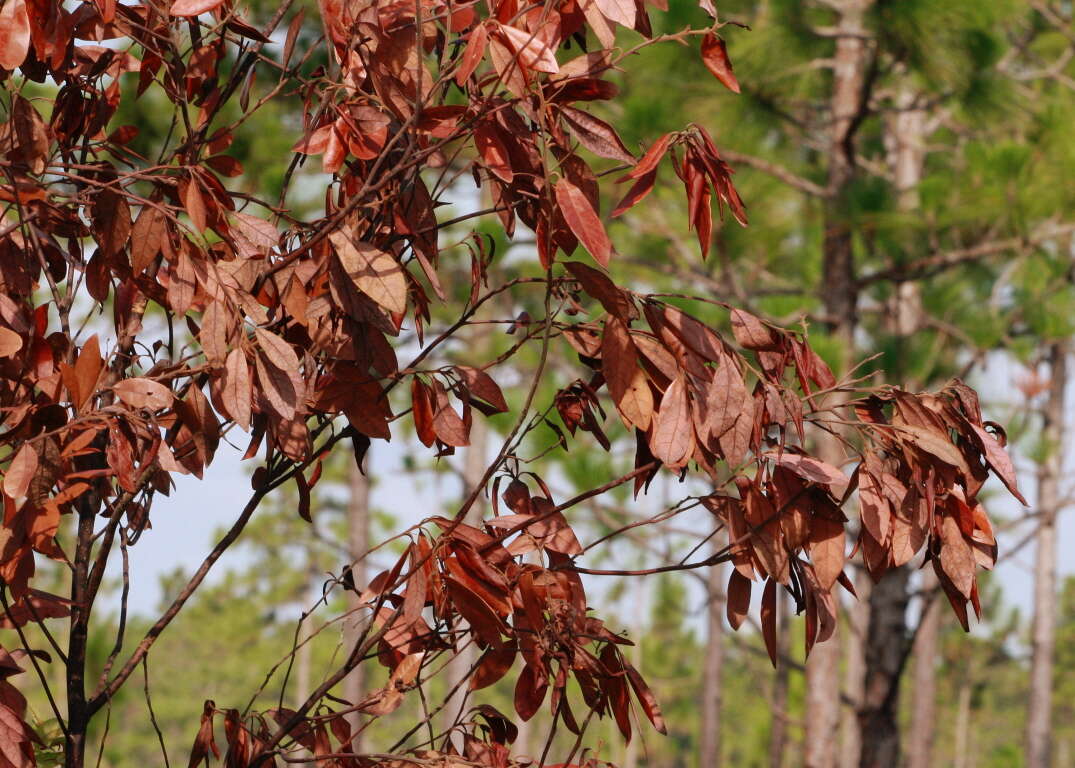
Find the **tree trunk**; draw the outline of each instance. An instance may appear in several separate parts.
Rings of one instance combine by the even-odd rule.
[[[725,604],[723,590],[725,570],[721,565],[709,567],[707,578],[707,628],[705,654],[703,663],[699,766],[711,766],[719,768],[721,761],[721,728],[722,674],[724,650],[724,623],[723,614]],[[714,548],[720,548],[715,542]]]
[[[1067,372],[1067,342],[1056,342],[1049,347],[1050,389],[1043,411],[1043,438],[1048,452],[1038,471],[1037,505],[1039,517],[1035,563],[1034,610],[1032,633],[1032,651],[1026,732],[1026,768],[1048,768],[1050,761],[1053,662],[1055,641],[1057,558],[1056,537],[1056,520],[1060,505],[1059,483],[1063,466],[1063,426]]]
[[[955,752],[952,763],[953,768],[968,768],[969,764],[970,724],[972,685],[969,674],[965,674],[959,686],[955,740]]]
[[[70,616],[70,633],[66,663],[67,677],[67,730],[64,760],[65,768],[82,768],[85,763],[86,739],[90,717],[86,701],[85,680],[89,618],[92,601],[89,594],[89,577],[96,509],[96,502],[85,496],[78,504],[79,513],[72,585],[72,608]]]
[[[769,768],[784,768],[787,748],[789,670],[787,661],[790,653],[790,634],[787,621],[788,607],[787,597],[779,593],[776,603],[777,646],[778,650],[777,667],[774,674],[774,683],[772,701],[773,718],[771,724],[769,747]]]
[[[862,568],[855,582],[857,598],[852,601],[848,613],[847,632],[845,645],[844,692],[846,703],[841,709],[840,722],[840,765],[844,768],[857,768],[861,752],[861,738],[857,717],[862,702],[865,679],[865,650],[869,621],[870,603],[873,581]]]
[[[370,521],[369,501],[370,497],[369,470],[369,452],[363,459],[364,467],[360,467],[357,461],[352,461],[349,472],[348,533],[348,556],[351,563],[351,572],[355,584],[361,591],[368,581],[368,568],[365,558],[369,551]],[[360,608],[358,592],[348,592],[348,617],[344,625],[344,644],[349,653],[353,650],[367,622],[364,610]],[[344,698],[354,704],[365,695],[365,666],[359,663],[343,681]],[[359,730],[362,724],[362,715],[352,712],[347,718],[353,733],[357,733],[351,743],[352,750],[360,754],[363,750],[363,735]]]
[[[906,656],[907,644],[906,612],[908,601],[907,581],[910,574],[906,568],[891,570],[874,586],[870,601],[870,613],[866,652],[866,675],[862,703],[859,714],[860,731],[862,735],[860,768],[896,768],[899,763],[900,748],[898,723],[899,701],[899,681]]]
[[[933,764],[933,748],[935,731],[937,683],[936,678],[936,660],[939,654],[939,636],[941,621],[941,605],[935,592],[938,582],[932,569],[924,569],[922,573],[921,589],[925,595],[919,627],[916,633],[913,654],[912,718],[908,742],[908,768],[930,768]]]

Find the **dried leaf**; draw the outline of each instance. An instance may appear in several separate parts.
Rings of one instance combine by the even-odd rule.
[[[650,443],[651,452],[666,465],[673,468],[683,466],[693,453],[693,428],[686,384],[681,374],[672,381],[662,398],[659,410],[654,421]]]
[[[766,582],[763,592],[761,604],[761,623],[765,645],[774,668],[777,668],[776,623],[776,580],[770,577]]]
[[[0,358],[10,357],[17,353],[23,346],[23,340],[21,336],[13,330],[0,326]]]
[[[173,401],[173,393],[169,388],[155,381],[149,379],[138,377],[123,380],[114,385],[113,389],[122,401],[133,408],[146,408],[153,411],[162,410],[169,407]]]
[[[343,232],[335,231],[329,237],[341,265],[358,290],[391,312],[398,314],[405,313],[407,306],[407,281],[403,269],[393,256],[366,242],[355,242]]]
[[[732,569],[727,586],[726,607],[727,616],[730,626],[737,631],[747,616],[749,609],[752,584],[750,580],[741,574],[738,569]]]
[[[637,350],[631,340],[628,329],[619,318],[609,316],[606,320],[602,343],[602,369],[610,394],[627,426],[649,431],[654,408],[653,397],[644,373],[638,364]]]
[[[556,184],[554,189],[557,202],[566,222],[572,231],[599,264],[607,268],[612,250],[611,243],[599,218],[586,195],[577,187],[565,178],[561,178]]]
[[[730,60],[727,55],[725,41],[714,33],[710,32],[703,39],[701,46],[701,53],[703,62],[712,74],[724,85],[734,93],[740,93],[740,86],[734,74]]]
[[[4,474],[3,483],[3,489],[6,495],[14,499],[25,496],[37,470],[39,458],[37,453],[31,444],[26,441],[18,450]]]
[[[216,8],[222,4],[223,0],[177,0],[172,5],[170,9],[171,16],[191,17],[200,15]]]
[[[0,68],[7,70],[14,70],[23,63],[29,50],[31,32],[25,0],[7,0],[0,8]]]

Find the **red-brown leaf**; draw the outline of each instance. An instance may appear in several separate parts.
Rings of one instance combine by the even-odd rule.
[[[336,231],[329,236],[341,265],[359,291],[368,296],[378,304],[391,312],[398,314],[405,312],[407,307],[407,281],[402,267],[392,255],[368,243],[354,241],[342,231]]]
[[[171,15],[184,17],[197,16],[212,10],[222,4],[223,0],[177,0],[172,5],[170,11]]]
[[[740,573],[738,569],[732,569],[729,579],[727,589],[726,607],[727,617],[730,625],[735,631],[739,628],[745,619],[749,610],[752,582]]]
[[[644,373],[638,364],[637,351],[623,322],[617,318],[610,316],[606,320],[602,344],[602,369],[610,394],[627,426],[647,431],[651,423],[654,404],[652,395]]]
[[[701,46],[701,53],[703,62],[709,70],[722,84],[735,93],[740,93],[740,86],[734,74],[730,60],[727,54],[725,41],[714,33],[710,32],[703,39]]]
[[[650,443],[650,449],[654,456],[670,467],[682,467],[692,454],[693,444],[693,428],[686,385],[682,376],[676,376],[664,394],[653,427]]]
[[[164,409],[170,406],[173,400],[173,393],[169,388],[157,382],[144,378],[138,377],[123,380],[114,385],[113,389],[122,401],[133,408],[145,408],[155,411]]]
[[[13,70],[21,65],[26,58],[29,48],[31,30],[25,0],[7,0],[0,9],[0,68],[7,70]]]
[[[557,202],[569,227],[599,264],[607,267],[611,256],[611,243],[600,219],[585,194],[577,187],[565,178],[561,178],[556,184],[554,189]]]
[[[810,522],[809,550],[819,584],[823,590],[829,590],[836,581],[845,564],[845,530],[842,524],[833,521],[816,514]]]
[[[237,347],[228,353],[225,363],[221,386],[221,394],[224,406],[227,410],[228,414],[237,425],[245,431],[249,430],[251,417],[251,383],[249,367],[245,355]]]
[[[775,669],[777,665],[776,630],[776,580],[770,577],[766,582],[763,592],[761,604],[761,621],[764,640],[770,659]]]
[[[37,453],[30,443],[24,443],[15,455],[4,474],[3,483],[3,490],[10,498],[15,499],[25,496],[38,467],[39,458]]]
[[[13,330],[0,326],[0,358],[9,357],[17,353],[23,347],[23,341],[21,336]]]

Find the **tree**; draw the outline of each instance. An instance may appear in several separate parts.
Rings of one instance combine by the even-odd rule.
[[[991,470],[1018,496],[1011,464],[971,389],[957,381],[934,393],[865,388],[833,374],[804,336],[706,296],[652,294],[620,286],[576,250],[606,268],[617,255],[599,213],[609,170],[629,185],[613,216],[638,205],[668,165],[683,182],[689,219],[705,258],[714,226],[712,203],[745,225],[746,211],[712,135],[698,124],[659,136],[636,158],[609,124],[579,106],[617,95],[608,74],[654,43],[699,43],[703,63],[729,89],[739,90],[714,9],[705,25],[654,37],[644,5],[618,2],[464,5],[442,2],[357,5],[319,2],[325,46],[296,47],[306,17],[284,0],[260,28],[225,0],[178,0],[170,5],[10,0],[4,5],[0,57],[6,84],[0,258],[0,403],[4,409],[2,603],[18,646],[4,664],[8,675],[32,666],[63,733],[62,745],[43,744],[25,720],[25,699],[4,681],[2,759],[19,766],[59,759],[68,767],[85,766],[89,734],[221,557],[241,536],[264,501],[292,488],[298,517],[308,520],[324,462],[341,443],[360,462],[373,440],[388,440],[406,415],[421,443],[441,457],[469,445],[476,418],[500,419],[502,441],[452,516],[435,515],[392,538],[405,544],[393,566],[359,584],[353,562],[326,583],[321,602],[356,593],[365,623],[298,705],[242,710],[207,697],[189,764],[216,756],[219,715],[228,766],[266,766],[308,752],[321,763],[393,766],[461,754],[480,765],[507,765],[517,717],[527,721],[548,700],[550,723],[540,760],[555,749],[574,765],[592,720],[608,716],[629,741],[635,703],[658,730],[666,730],[657,700],[622,648],[631,642],[591,614],[582,577],[691,570],[729,561],[728,614],[741,623],[755,581],[762,583],[761,626],[775,660],[776,594],[782,588],[806,616],[806,648],[833,635],[847,549],[843,506],[857,485],[867,525],[890,525],[899,535],[863,543],[871,572],[880,573],[925,549],[958,616],[977,603],[976,570],[995,561],[996,545],[977,495]],[[100,675],[89,667],[94,611],[108,563],[148,534],[156,495],[171,492],[174,474],[202,475],[220,443],[248,432],[252,493],[234,522],[131,649],[122,614]],[[730,542],[712,554],[655,568],[618,571],[583,566],[584,549],[567,517],[588,500],[630,483],[637,494],[661,472],[700,477],[708,492],[684,497],[662,519],[701,505]],[[636,443],[634,468],[558,503],[524,451],[552,424],[551,449],[609,447],[607,404]],[[244,134],[250,115],[279,99],[300,105],[292,157],[275,198],[228,181],[245,173],[228,148]],[[520,658],[511,717],[482,701],[446,721],[439,717],[456,690],[428,702],[431,677],[474,647],[481,654],[454,686],[477,692],[505,677]],[[532,232],[540,269],[497,278],[487,240],[478,235],[440,242],[481,217]],[[170,127],[156,141],[140,143],[137,128],[116,123],[119,105],[141,97],[168,107]],[[457,347],[481,324],[505,324],[515,340],[495,358]],[[809,453],[808,431],[829,435],[853,461],[853,475]],[[68,566],[69,598],[39,589],[34,574],[42,557]],[[62,668],[63,692],[53,690],[25,627],[41,629]],[[537,360],[507,398],[493,378],[525,348]],[[537,400],[552,357],[578,357],[550,403]],[[301,215],[289,202],[298,181],[324,189],[324,211]],[[356,754],[355,712],[395,735]],[[357,666],[386,668],[359,700],[342,698]],[[509,321],[489,313],[502,296],[532,309]],[[447,263],[470,255],[468,282],[446,285]],[[488,205],[462,194],[468,174],[480,185]],[[268,673],[286,702],[288,680]],[[45,631],[62,618],[63,635]]]

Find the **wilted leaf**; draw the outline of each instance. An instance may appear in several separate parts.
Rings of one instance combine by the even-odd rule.
[[[169,388],[155,381],[144,378],[131,378],[120,381],[112,388],[122,401],[133,408],[146,408],[153,411],[165,409],[171,405],[173,400],[173,393]]]
[[[25,0],[6,0],[0,8],[0,69],[13,70],[20,66],[26,58],[29,49],[31,33]]]
[[[611,243],[599,218],[586,195],[577,187],[565,178],[561,178],[556,184],[554,189],[557,202],[567,224],[597,262],[603,266],[607,266],[611,255]]]
[[[38,466],[38,454],[29,442],[23,444],[13,458],[4,475],[3,482],[3,490],[9,497],[16,499],[25,496]]]
[[[345,232],[335,231],[329,237],[341,265],[358,290],[391,312],[398,314],[405,312],[407,307],[407,281],[401,266],[393,256],[366,242],[354,242]]]
[[[23,347],[23,341],[21,336],[16,332],[4,327],[0,326],[0,358],[9,357],[17,353]]]
[[[692,454],[693,444],[693,428],[687,390],[682,376],[677,376],[664,393],[653,427],[650,442],[650,448],[654,456],[670,467],[682,467]]]
[[[731,63],[727,55],[725,41],[714,33],[710,32],[703,39],[701,47],[702,58],[705,65],[716,78],[730,90],[737,94],[741,91],[739,84],[734,74]]]
[[[177,0],[172,5],[169,12],[174,16],[179,16],[183,17],[196,16],[214,9],[222,4],[223,0]]]

